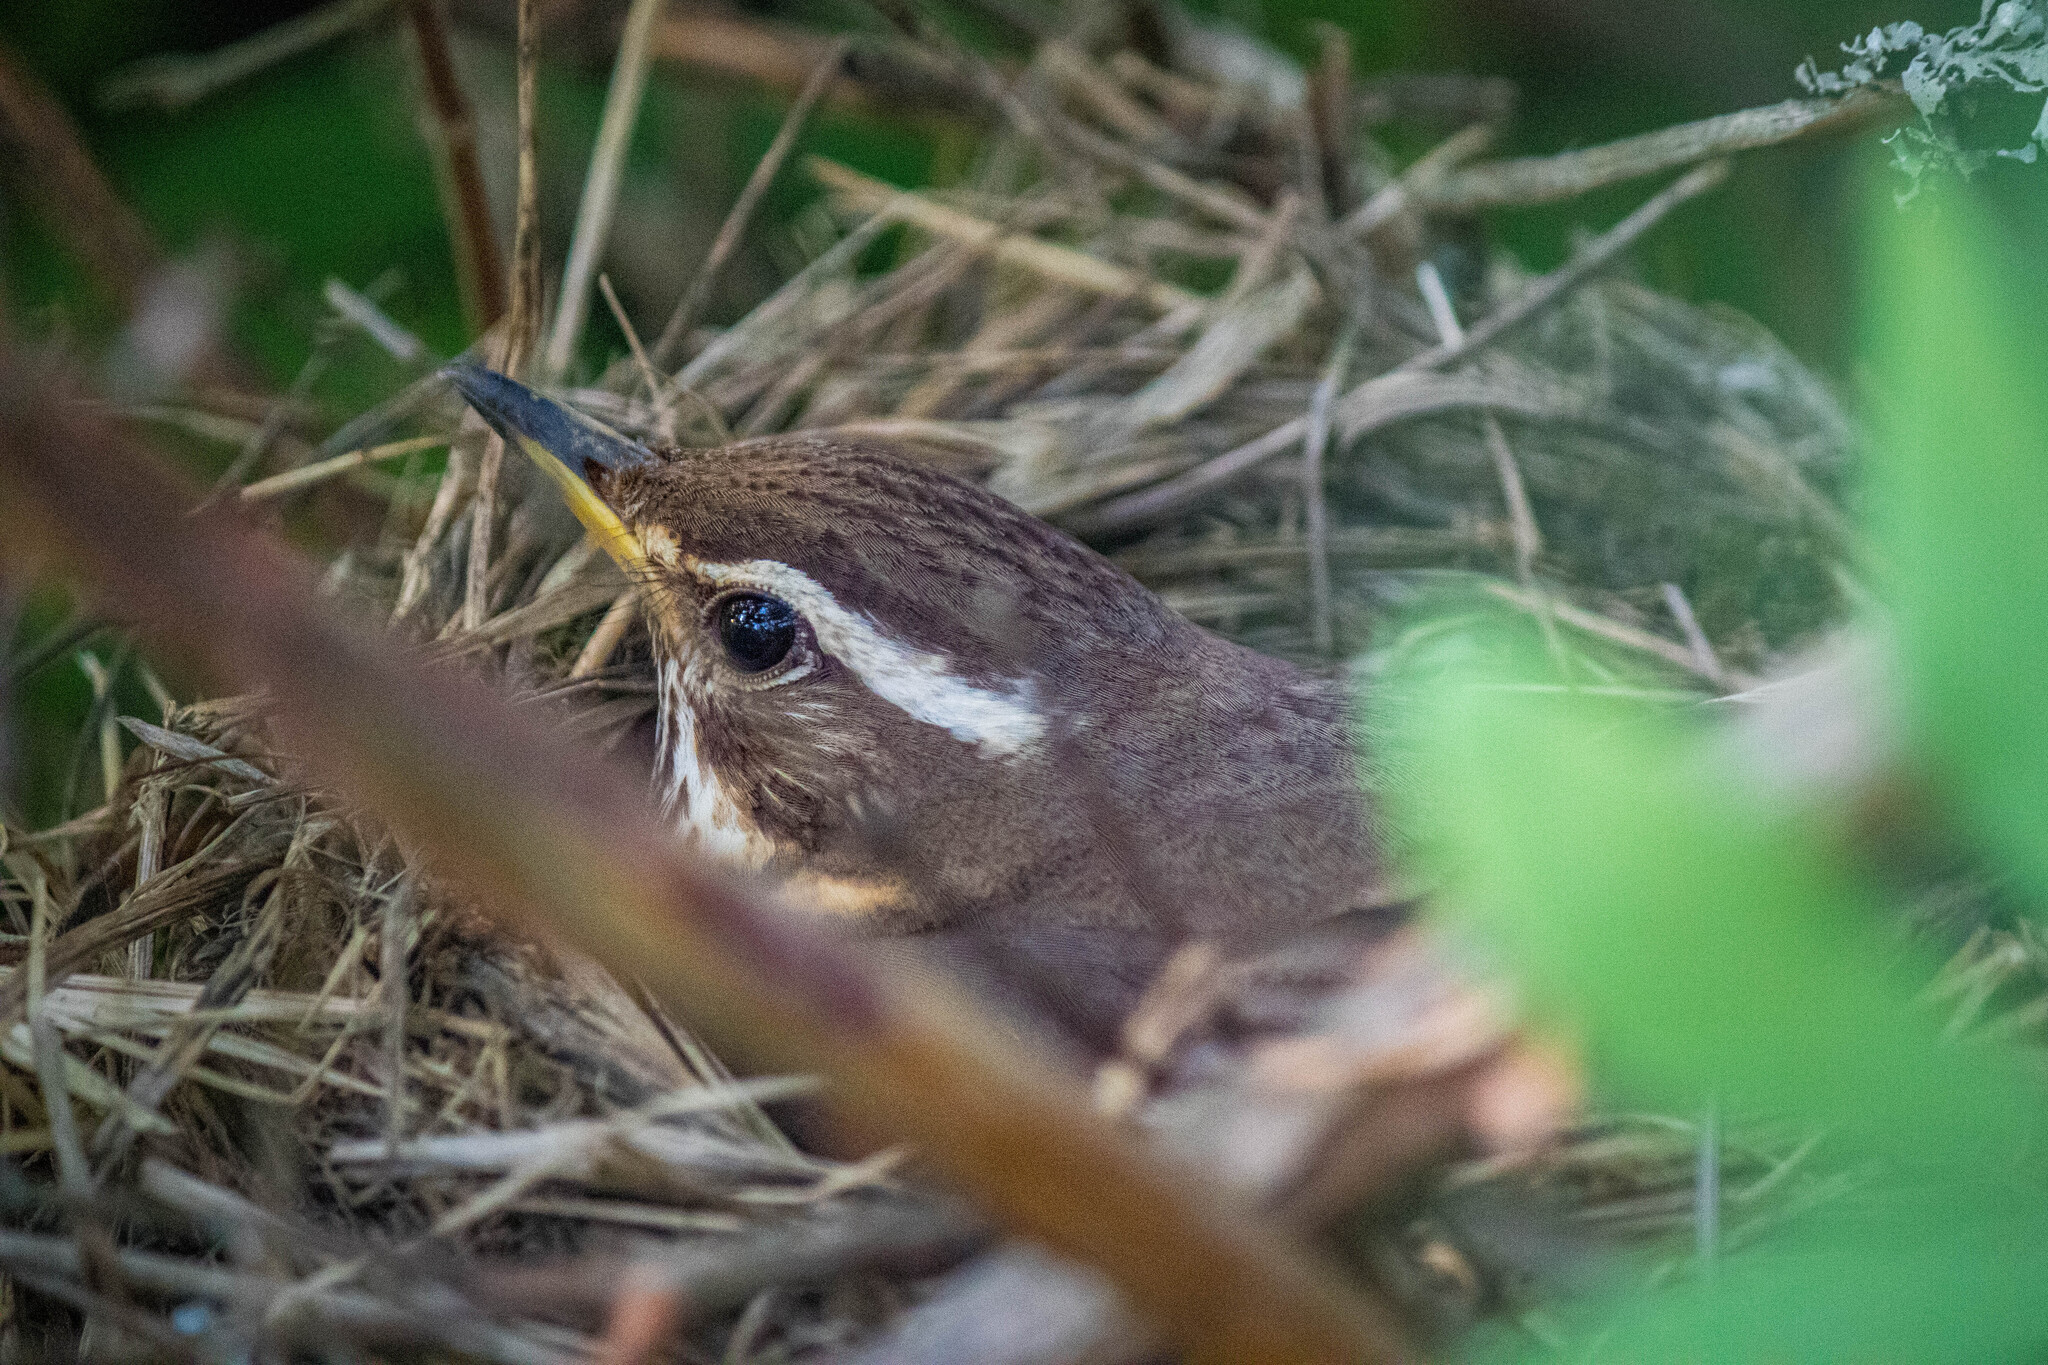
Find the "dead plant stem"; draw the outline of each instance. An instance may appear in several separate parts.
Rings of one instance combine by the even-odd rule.
[[[704,261],[672,313],[648,357],[656,370],[667,369],[695,326],[725,264],[736,249],[759,204],[790,153],[806,120],[844,65],[850,40],[843,38],[834,42],[812,69],[766,152],[758,161],[719,230]]]
[[[479,335],[498,321],[507,309],[504,267],[481,170],[473,112],[454,64],[446,21],[438,0],[404,0],[404,10],[414,36],[428,107],[435,122],[445,191],[449,201],[448,225],[462,296],[472,335]]]
[[[647,73],[650,31],[666,0],[634,0],[628,12],[574,226],[554,323],[541,354],[540,375],[551,382],[567,373],[587,316],[590,291],[608,239],[622,177],[626,150],[639,114]]]

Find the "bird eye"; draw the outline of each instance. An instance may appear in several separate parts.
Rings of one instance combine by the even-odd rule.
[[[777,665],[789,654],[797,639],[799,618],[793,607],[778,598],[759,593],[738,593],[724,600],[718,607],[717,622],[721,641],[732,663],[744,672],[759,673]]]

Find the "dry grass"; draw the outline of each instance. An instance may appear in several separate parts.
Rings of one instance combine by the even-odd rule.
[[[823,426],[888,434],[1097,544],[1190,617],[1253,645],[1313,663],[1353,657],[1388,611],[1445,574],[1485,583],[1544,623],[1580,679],[1702,698],[1737,690],[1835,618],[1856,557],[1833,501],[1853,437],[1829,390],[1750,322],[1657,295],[1612,265],[1633,240],[1719,175],[1695,171],[1546,279],[1529,279],[1441,207],[1544,199],[1837,123],[1826,103],[1667,135],[1657,156],[1475,166],[1469,130],[1401,173],[1371,140],[1375,121],[1409,114],[1397,87],[1358,90],[1342,138],[1203,71],[1055,41],[1024,71],[1003,76],[954,51],[922,55],[996,111],[971,175],[949,190],[907,195],[825,162],[812,263],[731,328],[691,328],[701,289],[682,306],[674,372],[627,355],[566,395],[621,428],[684,444]],[[100,1351],[225,1356],[253,1342],[324,1352],[410,1348],[521,1365],[589,1356],[609,1312],[612,1350],[633,1357],[636,1271],[659,1289],[652,1312],[688,1312],[687,1357],[739,1360],[851,1348],[984,1240],[971,1219],[898,1178],[893,1158],[834,1162],[797,1150],[760,1106],[803,1092],[801,1079],[732,1080],[702,1046],[588,967],[507,942],[429,882],[376,822],[290,780],[254,701],[223,699],[122,720],[137,742],[99,806],[47,831],[2,830],[0,1148],[16,1159],[0,1252],[24,1349],[60,1352],[81,1323]],[[418,384],[309,449],[239,431],[268,461],[249,499],[329,496],[333,479],[382,507],[381,527],[337,550],[328,585],[437,659],[479,669],[595,746],[634,753],[652,705],[645,641],[617,572],[529,472],[508,463],[474,516],[485,439],[422,371]],[[1527,1165],[1461,1168],[1419,1221],[1405,1205],[1371,1234],[1373,1274],[1447,1321],[1541,1309],[1523,1254],[1486,1243],[1486,1209],[1539,1192],[1606,1236],[1667,1236],[1697,1212],[1699,1135],[1647,1119],[1603,1126]],[[1722,1148],[1728,1241],[1841,1176],[1808,1176],[1805,1134]],[[1975,939],[1946,981],[1975,1009],[2039,964],[2031,944]],[[993,1261],[932,1302],[1028,1283],[1087,1300],[1041,1268]],[[1497,89],[1430,88],[1429,120],[1498,118]],[[455,451],[437,488],[374,465],[444,441]],[[1350,176],[1302,176],[1337,156]]]

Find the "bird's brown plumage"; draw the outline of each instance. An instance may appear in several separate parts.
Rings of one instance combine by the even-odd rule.
[[[991,494],[878,443],[799,435],[675,453],[590,474],[598,491],[655,550],[656,651],[676,667],[700,762],[775,852],[775,865],[838,886],[866,887],[865,921],[878,931],[1064,925],[1159,934],[1249,934],[1301,924],[1347,908],[1366,893],[1375,859],[1354,769],[1344,697],[1334,684],[1200,630],[1099,554]],[[705,610],[731,582],[706,583],[702,566],[765,561],[788,567],[818,584],[837,606],[969,686],[1016,699],[1043,719],[1043,734],[1021,752],[993,753],[874,694],[847,663],[821,650],[818,668],[784,686],[755,686],[722,666]]]

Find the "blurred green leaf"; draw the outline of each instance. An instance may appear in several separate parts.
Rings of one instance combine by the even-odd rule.
[[[1433,851],[1453,905],[1480,925],[1538,997],[1583,1031],[1606,1075],[1630,1101],[1687,1111],[1716,1094],[1732,1108],[1803,1117],[1849,1134],[1871,1150],[1908,1154],[1930,1143],[2014,1152],[2033,1128],[2033,1093],[2004,1054],[1938,1042],[1931,1022],[1902,1008],[1913,984],[1872,907],[1814,828],[1774,803],[1761,802],[1705,734],[1639,704],[1516,688],[1520,677],[1466,665],[1408,709],[1416,764],[1436,829]]]
[[[1870,480],[1873,528],[1882,561],[1887,564],[1913,725],[1924,761],[1958,798],[1969,823],[2028,881],[2035,903],[2048,906],[2048,631],[2042,628],[2043,593],[2048,590],[2048,347],[2048,294],[2041,277],[2039,198],[1999,217],[1986,197],[1966,185],[1930,183],[1927,192],[1903,211],[1878,209],[1867,267],[1866,346],[1877,395],[1879,451]]]
[[[1853,1204],[1821,1208],[1761,1249],[1748,1249],[1716,1280],[1625,1297],[1607,1326],[1605,1359],[1649,1359],[1986,1359],[2038,1338],[2048,1313],[1980,1314],[1980,1301],[2017,1308],[2025,1281],[2048,1270],[2047,1205],[2028,1148],[2040,1130],[2040,1092],[2015,1053],[1972,1042],[1946,1042],[1907,998],[1925,973],[1883,928],[1885,921],[1817,827],[1779,801],[1763,800],[1709,731],[1641,704],[1529,688],[1541,661],[1503,668],[1502,633],[1482,623],[1382,683],[1381,721],[1408,762],[1396,813],[1443,890],[1447,914],[1477,931],[1530,990],[1539,1012],[1582,1040],[1608,1098],[1665,1112],[1695,1113],[1712,1100],[1730,1112],[1824,1129],[1836,1157],[1875,1163],[1880,1176]]]

